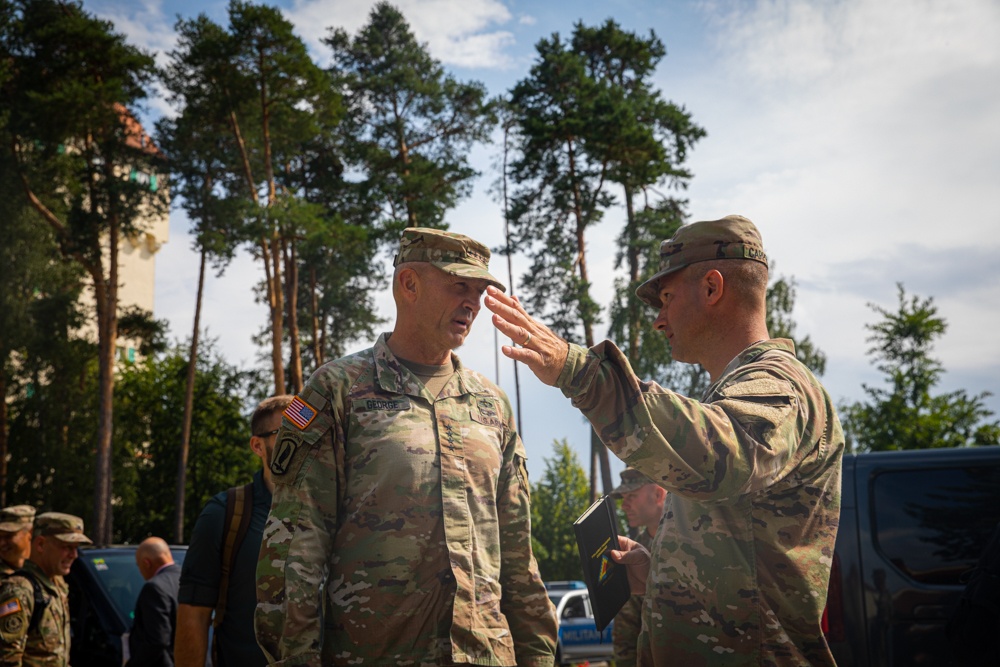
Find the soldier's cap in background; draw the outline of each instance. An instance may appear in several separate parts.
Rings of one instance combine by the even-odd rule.
[[[40,535],[56,538],[64,542],[78,544],[92,544],[92,540],[83,533],[83,520],[76,516],[68,514],[55,512],[47,512],[34,517],[34,533],[36,537]]]
[[[399,250],[394,259],[393,266],[409,262],[427,262],[452,275],[485,280],[502,291],[506,291],[504,284],[489,273],[488,268],[491,252],[487,246],[465,235],[429,228],[412,227],[405,230],[402,235]]]
[[[13,532],[17,532],[21,530],[31,528],[36,512],[33,506],[27,505],[16,505],[3,508],[0,512],[0,531]]]
[[[660,309],[659,284],[660,278],[695,263],[720,259],[739,259],[757,261],[767,266],[768,262],[759,231],[749,219],[738,215],[730,215],[718,220],[696,222],[680,227],[671,238],[661,242],[659,271],[636,289],[636,295],[645,303],[655,308]]]
[[[620,498],[626,494],[639,489],[648,484],[653,483],[652,480],[637,470],[631,468],[627,468],[620,473],[621,482],[609,495],[614,498]]]

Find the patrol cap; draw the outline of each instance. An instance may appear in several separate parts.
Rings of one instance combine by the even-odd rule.
[[[637,470],[631,468],[627,468],[620,473],[621,479],[621,483],[609,494],[615,498],[619,498],[626,494],[639,489],[646,485],[653,482],[652,480]]]
[[[491,253],[488,247],[465,235],[430,228],[412,227],[403,231],[399,251],[394,259],[393,266],[408,262],[427,262],[452,275],[485,280],[502,291],[506,291],[504,284],[487,272]]]
[[[759,231],[749,219],[738,215],[730,215],[718,220],[697,222],[680,227],[673,237],[661,242],[659,271],[636,289],[636,294],[643,302],[657,309],[661,306],[659,295],[659,279],[694,263],[722,259],[739,259],[757,261],[768,265]]]
[[[64,542],[79,544],[91,544],[92,542],[83,532],[83,520],[76,516],[68,514],[55,512],[47,512],[34,517],[34,531],[36,537],[40,535],[56,538]]]
[[[0,511],[0,531],[13,532],[31,528],[36,511],[31,505],[15,505],[4,508]]]

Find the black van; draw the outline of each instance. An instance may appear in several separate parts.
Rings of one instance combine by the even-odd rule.
[[[950,665],[952,653],[944,629],[965,585],[964,576],[975,565],[1000,519],[1000,446],[884,452],[844,456],[841,520],[834,557],[824,629],[839,666],[869,667],[903,665]]]
[[[127,658],[128,634],[133,622],[135,604],[144,582],[135,560],[136,545],[105,547],[80,547],[78,556],[66,578],[69,588],[71,643],[70,664],[74,667],[112,667],[123,664]],[[171,550],[176,563],[181,566],[187,551],[187,546],[172,546]]]

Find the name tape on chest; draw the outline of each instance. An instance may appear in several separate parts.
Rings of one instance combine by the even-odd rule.
[[[397,398],[379,398],[357,399],[353,400],[352,403],[355,412],[394,412],[411,410],[411,406],[409,398],[405,397]]]

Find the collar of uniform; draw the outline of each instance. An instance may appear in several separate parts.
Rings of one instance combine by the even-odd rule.
[[[38,580],[44,589],[52,593],[59,592],[56,583],[56,579],[62,580],[61,576],[51,579],[45,574],[37,564],[30,560],[25,560],[23,567],[21,569],[31,572]]]
[[[425,388],[422,382],[394,356],[387,343],[390,333],[382,333],[372,348],[375,368],[375,378],[379,387],[386,392],[419,397],[426,395]],[[458,356],[452,352],[452,360],[459,389],[457,394],[452,393],[448,395],[461,395],[467,393],[479,393],[470,382],[469,374],[465,372]],[[455,381],[454,376],[447,386],[451,386]]]
[[[753,361],[766,352],[773,350],[782,350],[789,353],[794,357],[795,351],[793,340],[780,338],[781,339],[770,339],[759,341],[749,346],[739,353],[727,366],[721,375],[706,391],[702,400],[707,400],[719,385],[723,383],[730,374],[744,365]]]

